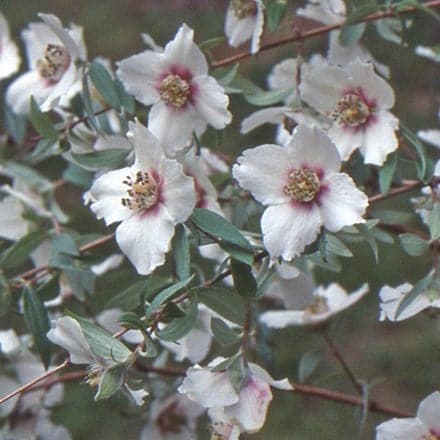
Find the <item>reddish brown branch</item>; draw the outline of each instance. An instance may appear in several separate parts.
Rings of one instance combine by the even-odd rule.
[[[330,31],[338,29],[344,26],[344,22],[340,24],[321,26],[305,32],[301,32],[295,30],[294,34],[284,38],[261,46],[260,48],[260,52],[275,48],[289,43],[301,41],[320,35],[329,33]],[[353,22],[353,24],[378,20],[383,18],[394,17],[398,15],[410,13],[418,11],[419,9],[415,7],[409,7],[399,11],[392,9],[386,11],[374,13]],[[249,57],[253,55],[249,52],[242,52],[223,59],[215,61],[211,64],[212,68],[222,67]],[[433,0],[422,4],[426,8],[435,8],[440,7],[440,0]]]

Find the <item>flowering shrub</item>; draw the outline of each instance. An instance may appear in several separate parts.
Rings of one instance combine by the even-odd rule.
[[[116,402],[141,425],[136,436],[141,439],[245,439],[263,429],[271,407],[280,396],[303,394],[361,407],[360,433],[370,413],[380,413],[376,439],[440,439],[437,381],[415,414],[371,396],[376,383],[351,367],[334,339],[339,316],[353,316],[360,300],[374,302],[378,321],[388,321],[390,332],[398,332],[398,323],[419,316],[435,317],[440,304],[439,272],[440,206],[439,195],[438,128],[411,129],[404,123],[393,70],[375,59],[374,48],[363,45],[373,36],[438,64],[438,47],[413,40],[414,18],[438,25],[440,1],[346,4],[341,1],[311,0],[295,7],[287,0],[231,0],[224,10],[224,37],[200,41],[196,30],[183,22],[163,48],[148,34],[142,34],[146,49],[115,62],[100,57],[89,59],[81,25],[67,25],[51,13],[42,13],[22,31],[29,70],[18,74],[21,58],[5,17],[0,14],[0,77],[5,86],[3,134],[0,138],[0,310],[4,324],[0,334],[0,439],[74,439],[68,420],[53,416],[66,399],[65,382],[76,381],[94,389],[94,399]],[[400,285],[350,268],[368,247],[378,265],[395,263],[383,262],[382,249],[390,245],[423,263],[423,272],[400,273]],[[306,348],[284,378],[274,359],[281,328],[302,327],[325,341]],[[287,58],[267,67],[268,91],[257,85],[246,64],[263,52],[274,51],[296,41]],[[328,379],[319,369],[327,350],[345,375],[344,392],[321,383]],[[246,147],[229,155],[223,138],[226,131],[249,136]],[[327,56],[306,50],[303,41],[319,36],[329,42]],[[242,118],[234,109],[244,102],[259,108]],[[254,141],[266,124],[276,124],[276,133],[265,132],[265,141]],[[401,209],[381,203],[401,197]],[[339,438],[328,429],[326,438]],[[311,426],[309,438],[317,438]]]

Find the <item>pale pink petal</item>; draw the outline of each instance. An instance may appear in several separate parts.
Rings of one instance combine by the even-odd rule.
[[[429,438],[429,431],[423,423],[418,418],[409,418],[399,419],[395,418],[383,423],[376,427],[376,440],[419,440],[425,438]]]
[[[421,130],[417,132],[417,134],[423,141],[440,148],[440,130],[436,129],[433,129],[429,130]]]
[[[311,167],[314,169],[319,169],[325,172],[339,171],[341,162],[340,156],[335,146],[329,137],[323,131],[316,127],[311,127],[302,123],[294,131],[293,135],[290,140],[286,145],[289,157],[289,165],[300,168]]]
[[[271,145],[267,144],[250,149],[244,151],[242,155],[237,160],[237,164],[233,166],[232,174],[242,188],[251,192],[254,197],[260,202],[264,204],[276,204],[289,202],[290,200],[283,190],[288,181],[289,166],[287,149],[276,145]]]
[[[278,380],[273,379],[268,372],[258,365],[253,363],[249,363],[249,368],[253,375],[263,381],[268,383],[271,386],[283,390],[294,390],[288,379],[284,379]]]
[[[146,105],[150,105],[155,103],[161,98],[156,87],[160,78],[160,74],[166,69],[166,62],[161,54],[148,50],[129,57],[117,63],[118,67],[116,73],[123,83],[127,91],[134,96],[137,100]]]
[[[354,150],[361,147],[364,141],[364,130],[358,130],[348,127],[343,127],[337,124],[333,124],[327,133],[334,143],[340,155],[342,160],[345,161],[349,159]]]
[[[325,181],[326,189],[320,193],[319,203],[323,226],[330,231],[335,232],[346,226],[358,223],[364,223],[365,221],[362,217],[365,213],[366,208],[368,205],[368,198],[364,193],[357,189],[354,182],[348,175],[341,173],[332,173],[326,177]]]
[[[145,212],[137,213],[126,219],[116,228],[116,240],[121,250],[128,258],[135,267],[138,273],[144,275],[148,275],[157,267],[163,264],[165,260],[165,254],[170,250],[170,242],[174,234],[174,220],[168,213],[166,209],[162,204],[158,204],[153,208]]]
[[[268,123],[275,124],[281,124],[283,121],[287,113],[292,110],[288,107],[269,107],[257,111],[253,113],[249,116],[244,119],[241,124],[241,133],[245,134],[264,124]]]
[[[283,204],[281,205],[271,206],[266,209],[261,219],[261,226],[263,234],[263,241],[266,248],[272,257],[281,257],[286,260],[289,261],[302,252],[307,244],[311,244],[317,237],[322,223],[320,213],[316,204],[311,204],[304,206],[289,204]]]
[[[204,54],[193,41],[194,31],[185,24],[183,24],[179,29],[174,39],[165,46],[164,51],[164,55],[169,62],[173,64],[180,64],[188,68],[194,76],[199,75],[204,75],[208,73],[208,66]]]
[[[191,214],[195,206],[196,198],[193,179],[191,177],[184,175],[182,165],[173,160],[163,158],[161,162],[160,173],[163,183],[161,189],[161,198],[166,210],[176,223],[184,222]]]
[[[437,436],[440,436],[440,391],[435,391],[420,402],[417,413],[417,417],[422,421],[431,432]]]
[[[91,364],[95,360],[79,323],[74,319],[68,316],[66,316],[56,320],[55,325],[47,334],[48,339],[54,343],[61,346],[70,353],[70,362],[78,364]]]
[[[232,405],[239,401],[239,397],[235,391],[230,381],[226,371],[211,372],[207,369],[197,366],[188,368],[187,374],[182,384],[177,390],[181,393],[186,394],[189,399],[206,408]]]
[[[268,407],[273,397],[269,384],[256,376],[251,374],[240,391],[239,402],[224,409],[226,417],[238,423],[242,428],[248,432],[255,432],[262,428],[264,424]]]
[[[126,191],[130,188],[122,182],[137,171],[130,168],[124,168],[117,170],[111,171],[102,175],[95,181],[90,190],[91,196],[93,201],[91,205],[91,210],[97,215],[98,219],[104,218],[107,225],[115,222],[124,220],[133,215],[133,211],[122,205],[122,199],[128,196]]]
[[[398,119],[390,113],[386,111],[382,111],[374,115],[377,119],[365,128],[365,136],[363,144],[360,149],[361,153],[364,155],[364,162],[380,166],[384,163],[388,154],[394,151],[398,148],[399,143],[395,132],[398,128]]]
[[[214,78],[206,75],[193,78],[193,84],[195,84],[197,88],[193,103],[200,119],[202,119],[215,128],[220,129],[224,128],[232,120],[232,115],[227,109],[229,102],[229,98],[224,92],[223,87],[219,85]]]

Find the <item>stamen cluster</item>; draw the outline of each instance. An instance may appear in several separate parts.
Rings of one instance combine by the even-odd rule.
[[[288,184],[284,188],[284,193],[290,197],[295,201],[308,203],[314,200],[320,189],[320,182],[318,177],[314,171],[310,169],[298,169],[291,172],[288,177]]]
[[[253,0],[231,0],[231,7],[233,10],[236,17],[241,20],[249,17],[255,16],[257,13],[257,3]]]
[[[166,103],[178,108],[184,106],[187,102],[190,95],[191,90],[190,85],[186,80],[175,74],[169,74],[162,82],[160,86],[160,91],[159,91],[161,99]]]
[[[122,205],[132,210],[141,211],[150,208],[156,204],[158,200],[158,186],[154,179],[150,176],[148,172],[144,172],[138,171],[134,180],[129,176],[122,182],[129,187],[127,191],[129,198],[121,198]]]
[[[64,73],[67,69],[71,61],[70,56],[68,50],[64,46],[53,44],[48,44],[46,48],[42,59],[37,60],[37,68],[39,73],[42,77],[54,82],[59,81]]]

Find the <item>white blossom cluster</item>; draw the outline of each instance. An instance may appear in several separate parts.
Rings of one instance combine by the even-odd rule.
[[[276,380],[250,356],[261,334],[292,326],[305,326],[325,335],[335,318],[373,291],[362,275],[357,276],[357,287],[351,294],[339,282],[317,283],[319,268],[340,270],[340,257],[353,257],[347,236],[375,246],[374,226],[398,227],[375,218],[370,210],[379,188],[384,199],[401,176],[395,171],[405,128],[394,113],[395,98],[389,69],[360,44],[342,45],[347,6],[340,0],[311,0],[294,12],[295,18],[332,26],[327,54],[290,57],[274,65],[267,77],[268,90],[239,88],[245,78],[233,68],[224,75],[217,74],[188,24],[182,24],[172,40],[161,48],[148,33],[142,36],[147,49],[116,62],[116,70],[104,57],[89,61],[81,27],[72,23],[66,28],[55,15],[39,13],[40,20],[23,29],[28,71],[17,76],[6,87],[5,102],[11,118],[28,118],[38,133],[29,162],[0,159],[0,236],[8,248],[0,258],[0,287],[9,293],[17,283],[27,292],[15,305],[25,317],[31,336],[11,329],[0,331],[0,354],[9,370],[0,375],[0,392],[4,396],[55,365],[55,356],[45,355],[42,344],[59,345],[68,353],[68,364],[86,365],[85,382],[97,388],[96,401],[120,392],[133,407],[150,408],[140,439],[196,439],[199,420],[208,420],[211,439],[236,439],[263,429],[274,388],[290,392],[296,389],[288,379]],[[399,180],[422,194],[411,201],[427,232],[418,235],[408,226],[399,237],[403,248],[415,257],[432,252],[433,268],[423,280],[409,279],[394,288],[379,280],[379,321],[401,321],[440,307],[438,256],[440,234],[439,165],[418,149],[423,169],[419,182]],[[63,384],[57,383],[46,393],[32,392],[0,404],[0,439],[71,439],[68,429],[51,421],[50,412],[63,402]],[[118,250],[94,257],[57,199],[58,185],[30,168],[54,157],[65,163],[70,184],[80,181],[84,204],[113,233]],[[224,30],[228,45],[235,48],[250,40],[249,55],[258,56],[276,8],[284,8],[284,1],[231,0],[225,12]],[[231,94],[241,94],[261,108],[234,124],[243,136],[267,124],[276,124],[275,142],[248,146],[234,160],[204,141],[213,133],[233,129],[230,99]],[[379,424],[376,439],[440,439],[438,390],[421,402],[415,418],[395,419]],[[84,305],[83,311],[91,310],[87,299],[94,293],[93,281],[126,273],[141,286],[135,307],[111,304],[87,319],[62,309],[72,303]],[[21,60],[5,18],[0,14],[0,81],[17,74]],[[154,375],[167,369],[168,362],[184,366],[183,377],[170,384]],[[418,130],[414,143],[424,142],[440,148],[439,129]],[[43,268],[36,284],[54,280],[56,294],[47,299],[29,280]],[[7,266],[21,244],[26,243],[24,259]],[[13,268],[25,264],[34,268],[20,277]],[[420,45],[415,52],[439,60]],[[135,291],[127,285],[121,303]],[[142,370],[149,382],[137,380]],[[45,367],[32,351],[39,351]],[[75,110],[79,99],[84,113]],[[209,266],[214,278],[203,272]],[[219,344],[232,349],[222,353]],[[370,185],[376,177],[381,185]]]

